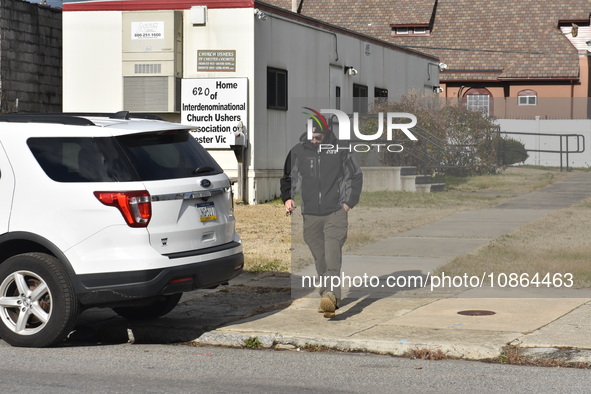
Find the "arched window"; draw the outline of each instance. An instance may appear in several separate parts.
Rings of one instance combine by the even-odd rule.
[[[533,106],[537,105],[537,92],[533,90],[527,89],[525,90],[521,90],[518,94],[518,106],[527,105]]]
[[[479,111],[488,117],[492,112],[492,106],[493,102],[491,98],[492,98],[492,94],[487,89],[483,88],[470,88],[465,94],[465,102],[468,109],[475,111]]]

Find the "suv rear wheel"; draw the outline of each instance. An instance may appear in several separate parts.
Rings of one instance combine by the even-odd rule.
[[[54,345],[63,340],[74,327],[79,311],[79,307],[73,287],[58,259],[50,255],[39,253],[29,253],[15,256],[0,264],[0,336],[8,343],[14,346],[29,347],[45,347]]]

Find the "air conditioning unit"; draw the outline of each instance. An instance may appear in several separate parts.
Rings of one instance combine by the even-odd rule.
[[[123,101],[125,110],[137,112],[160,112],[165,113],[180,112],[180,83],[182,76],[182,13],[178,11],[131,11],[123,13],[123,92],[124,96]]]

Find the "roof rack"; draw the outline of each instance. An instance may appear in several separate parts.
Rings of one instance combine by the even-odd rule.
[[[96,125],[87,117],[101,117],[113,119],[120,119],[124,120],[135,119],[160,120],[165,120],[157,115],[140,113],[131,113],[128,111],[120,111],[115,113],[20,113],[0,114],[0,122],[31,123],[51,123],[68,125],[89,126]]]
[[[131,113],[128,111],[120,111],[110,115],[109,118],[116,119],[127,119],[125,120],[133,119],[137,119],[158,120],[166,120],[161,117],[156,115],[144,113]]]

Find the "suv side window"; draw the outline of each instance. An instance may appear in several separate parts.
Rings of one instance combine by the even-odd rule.
[[[92,138],[76,137],[30,138],[27,143],[38,162],[49,177],[58,182],[115,182],[156,180],[195,177],[193,176],[220,174],[223,170],[205,149],[185,130],[171,130],[171,131],[134,134],[117,137]]]
[[[126,160],[121,157],[114,145],[111,138],[30,138],[27,143],[36,159],[48,176],[56,182],[98,182],[129,181],[135,179],[128,165],[125,165]],[[107,156],[102,152],[108,152]]]

